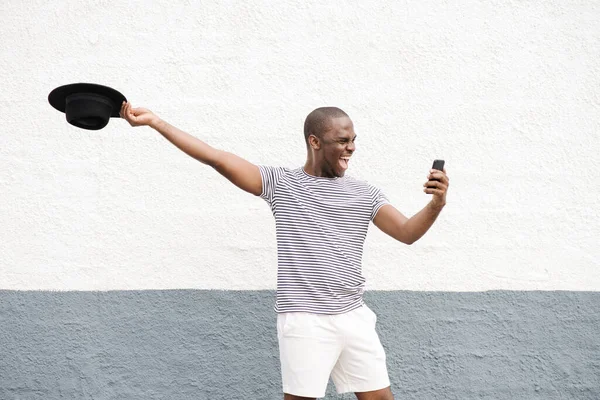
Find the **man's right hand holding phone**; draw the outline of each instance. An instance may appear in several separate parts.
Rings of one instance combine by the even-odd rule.
[[[427,177],[428,181],[423,185],[425,193],[434,195],[431,201],[432,206],[441,207],[445,206],[446,202],[446,195],[449,185],[449,180],[444,167],[444,160],[435,160],[432,167]]]

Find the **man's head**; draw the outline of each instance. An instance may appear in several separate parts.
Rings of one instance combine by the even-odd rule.
[[[355,149],[354,141],[356,138],[352,121],[344,111],[336,107],[322,107],[314,110],[307,116],[304,126],[304,134],[306,142],[309,159],[315,167],[323,176],[336,177],[340,177],[344,175],[345,171],[348,167],[348,161]]]

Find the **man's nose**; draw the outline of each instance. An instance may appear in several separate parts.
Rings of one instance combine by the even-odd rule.
[[[347,150],[352,152],[355,151],[356,147],[354,142],[350,142],[347,146]]]

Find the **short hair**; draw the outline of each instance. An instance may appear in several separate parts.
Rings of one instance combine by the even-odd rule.
[[[347,113],[337,107],[321,107],[312,111],[306,118],[304,125],[304,133],[306,145],[308,146],[308,139],[311,134],[319,138],[322,138],[330,118],[348,117]]]

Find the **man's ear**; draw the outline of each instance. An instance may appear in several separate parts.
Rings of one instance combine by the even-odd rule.
[[[311,148],[315,150],[319,150],[321,146],[321,142],[319,138],[314,135],[311,134],[309,137],[309,144]]]

